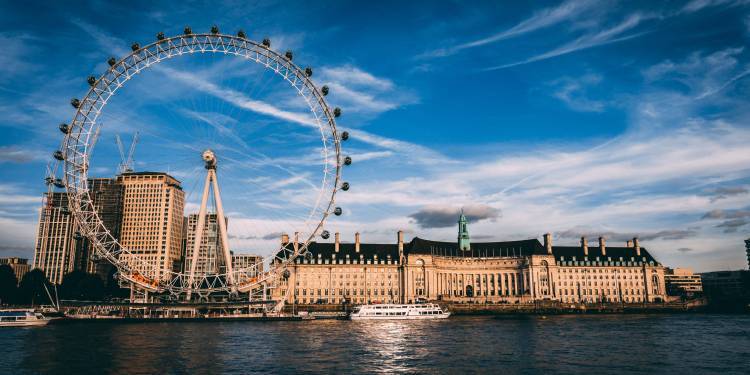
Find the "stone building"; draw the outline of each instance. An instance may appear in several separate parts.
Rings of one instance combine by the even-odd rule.
[[[0,258],[0,265],[9,265],[13,271],[19,284],[23,277],[29,270],[31,265],[28,263],[28,259],[16,257],[7,257],[3,258]]]
[[[395,244],[375,244],[361,243],[359,233],[355,234],[354,243],[341,243],[338,232],[333,243],[310,243],[306,255],[297,259],[289,268],[289,278],[280,282],[273,295],[275,299],[286,298],[287,303],[311,304],[318,303],[409,303],[432,300],[472,303],[522,303],[543,300],[577,303],[617,302],[622,303],[657,302],[665,300],[664,268],[635,238],[622,247],[608,246],[604,238],[599,238],[598,246],[589,246],[586,238],[582,238],[579,246],[553,246],[551,234],[544,234],[544,244],[537,239],[497,242],[470,243],[466,221],[462,214],[459,220],[458,242],[431,241],[416,237],[409,242],[404,242],[403,233],[399,230]]]

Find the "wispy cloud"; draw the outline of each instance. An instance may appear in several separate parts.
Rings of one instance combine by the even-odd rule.
[[[607,29],[595,32],[589,32],[567,43],[546,52],[515,62],[485,68],[486,71],[497,70],[526,64],[564,55],[583,50],[632,39],[642,35],[646,32],[636,32],[628,33],[645,21],[656,17],[657,16],[640,13],[634,13],[619,23]]]
[[[445,48],[436,49],[425,53],[419,56],[423,58],[450,56],[464,50],[481,46],[516,37],[558,24],[565,21],[569,21],[578,17],[582,14],[591,9],[597,2],[585,0],[568,0],[556,7],[546,8],[534,13],[532,16],[520,22],[514,26],[508,29],[486,37]]]
[[[36,149],[32,149],[28,146],[24,147],[16,146],[0,146],[0,164],[5,163],[27,163],[33,161],[46,160],[48,159],[46,153]]]
[[[373,114],[378,114],[396,109],[402,106],[416,103],[418,100],[416,96],[405,89],[396,87],[393,81],[385,78],[377,77],[372,74],[352,65],[348,64],[343,66],[323,67],[317,80],[323,84],[328,85],[331,90],[330,99],[343,107],[347,112]]]
[[[559,99],[566,104],[573,110],[585,112],[602,112],[605,107],[604,101],[591,99],[587,97],[586,92],[589,87],[598,85],[602,79],[601,75],[590,73],[576,78],[566,77],[555,80],[550,85],[555,88],[553,96]]]

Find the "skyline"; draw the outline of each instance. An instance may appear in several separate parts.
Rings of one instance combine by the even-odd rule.
[[[67,101],[85,94],[85,76],[103,73],[107,56],[123,56],[132,41],[149,42],[159,30],[174,36],[186,25],[205,32],[213,23],[230,32],[243,27],[255,40],[270,36],[274,50],[294,49],[295,58],[316,68],[315,82],[331,86],[330,103],[345,110],[339,125],[351,132],[353,141],[344,145],[355,160],[355,167],[343,172],[353,189],[340,197],[348,215],[325,226],[351,240],[355,231],[362,232],[364,242],[392,242],[398,228],[427,239],[452,240],[459,209],[463,208],[471,222],[471,238],[478,241],[538,238],[549,230],[559,244],[575,244],[581,235],[623,242],[635,236],[665,265],[706,270],[745,268],[744,240],[750,230],[750,163],[747,95],[750,67],[745,46],[750,36],[750,11],[744,1],[695,1],[654,8],[614,2],[605,8],[588,1],[565,1],[536,6],[486,4],[472,9],[453,4],[356,5],[328,3],[307,4],[304,10],[257,2],[252,9],[227,5],[199,6],[176,12],[167,5],[151,8],[145,3],[126,9],[95,2],[82,7],[82,15],[61,7],[64,21],[51,16],[53,11],[32,14],[4,5],[0,35],[9,52],[0,58],[0,107],[6,115],[0,126],[7,135],[0,143],[3,182],[0,186],[0,256],[32,255],[34,232],[42,194],[45,165],[60,140],[57,123],[70,121],[73,113]],[[210,96],[229,89],[201,77],[214,66],[178,66],[166,74]],[[250,117],[301,123],[287,108],[258,106],[275,99],[272,93],[242,108]],[[200,118],[195,108],[172,106],[169,110]],[[212,103],[200,109],[241,105],[223,96],[224,103]],[[252,218],[229,215],[231,224]],[[114,174],[115,161],[100,174]],[[222,77],[219,83],[230,83],[233,77]],[[159,109],[146,114],[160,118]]]

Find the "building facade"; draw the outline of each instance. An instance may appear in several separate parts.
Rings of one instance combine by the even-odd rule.
[[[207,213],[205,217],[205,221],[201,243],[198,254],[198,260],[196,266],[195,274],[199,275],[216,274],[225,268],[222,263],[222,241],[219,232],[219,227],[216,213]],[[187,224],[186,241],[184,259],[184,272],[190,272],[192,265],[192,256],[195,244],[198,219],[199,214],[190,214],[187,219]],[[225,223],[228,223],[225,217]]]
[[[341,243],[338,233],[333,243],[310,243],[306,254],[289,267],[289,278],[280,282],[279,288],[274,290],[274,298],[285,298],[287,303],[309,304],[314,303],[409,303],[431,300],[470,303],[524,303],[542,300],[548,300],[569,303],[639,303],[664,301],[666,297],[664,269],[639,242],[637,238],[622,247],[608,247],[604,238],[599,238],[598,246],[590,247],[586,238],[582,238],[579,246],[553,246],[551,234],[544,235],[544,245],[537,239],[515,241],[474,243],[469,242],[467,225],[459,220],[459,234],[457,243],[425,240],[418,237],[404,243],[403,232],[398,231],[396,244],[361,244],[359,234],[355,235],[354,243]]]
[[[703,289],[700,275],[693,273],[692,269],[686,268],[677,268],[673,269],[667,268],[665,271],[665,281],[667,294],[671,296],[691,296],[697,294],[702,293]]]
[[[34,253],[33,268],[39,268],[43,270],[48,280],[53,283],[60,284],[64,276],[75,269],[77,257],[80,253],[77,248],[77,241],[83,239],[77,234],[73,216],[70,213],[68,206],[68,198],[66,192],[45,193],[43,206],[40,210]]]
[[[23,277],[30,269],[31,264],[28,264],[28,259],[21,258],[15,257],[9,257],[7,258],[0,258],[0,265],[9,265],[13,270],[17,280],[17,283],[19,283]]]
[[[264,268],[263,257],[251,254],[236,254],[232,253],[232,269],[236,271],[243,269],[247,269],[255,266],[254,272],[244,274],[246,273],[239,274],[239,279],[235,282],[242,283],[247,281],[251,278],[256,277],[263,272]]]
[[[122,173],[117,178],[117,182],[123,186],[123,200],[122,223],[120,231],[120,243],[123,248],[127,248],[131,253],[121,255],[126,262],[146,262],[145,277],[159,279],[167,279],[170,271],[179,271],[183,238],[183,225],[184,193],[179,181],[165,173],[155,172]]]
[[[704,293],[709,299],[716,300],[739,300],[742,298],[750,298],[750,271],[744,270],[735,270],[733,271],[718,271],[702,273],[700,275],[702,279]]]
[[[88,180],[88,187],[93,206],[103,224],[115,239],[119,240],[123,216],[123,208],[124,186],[118,183],[115,178],[93,178]],[[97,259],[94,253],[94,247],[87,238],[82,238],[83,243],[79,247],[81,251],[77,261],[76,269],[99,275],[103,280],[107,280],[109,274],[113,267],[111,263],[106,260]]]

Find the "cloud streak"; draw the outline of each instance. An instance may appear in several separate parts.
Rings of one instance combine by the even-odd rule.
[[[578,0],[570,0],[564,2],[558,6],[543,9],[535,13],[530,17],[520,22],[514,26],[508,29],[486,37],[456,45],[451,47],[438,49],[424,53],[419,57],[426,58],[443,57],[453,55],[464,50],[478,47],[517,37],[555,25],[565,21],[569,21],[578,17],[582,14],[591,9],[595,2]]]

